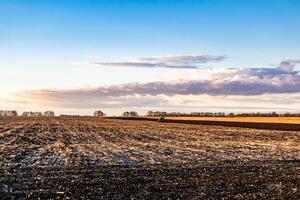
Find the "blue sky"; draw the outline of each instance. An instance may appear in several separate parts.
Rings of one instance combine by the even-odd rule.
[[[13,103],[20,95],[11,95],[22,91],[47,89],[56,90],[73,90],[89,87],[93,88],[128,83],[143,83],[186,78],[182,75],[203,74],[202,69],[210,68],[222,70],[229,68],[276,68],[283,61],[290,60],[296,71],[299,67],[297,61],[300,57],[300,2],[296,0],[244,0],[240,1],[220,0],[176,1],[159,0],[153,1],[117,1],[111,0],[95,1],[81,0],[65,1],[1,0],[0,5],[0,69],[2,75],[0,89],[0,98],[9,103],[2,103],[3,109],[17,108],[21,111],[31,108],[33,100],[27,100],[27,104]],[[200,55],[227,56],[224,60],[216,62],[199,62],[200,72],[189,69],[173,69],[161,67],[132,67],[128,65],[121,67],[103,66],[95,65],[90,63],[113,62],[115,66],[121,62],[136,62],[136,58],[162,57],[168,55]],[[94,106],[81,108],[77,106],[64,110],[51,101],[48,105],[42,105],[34,109],[52,108],[60,112],[72,112],[89,113],[98,106]],[[172,109],[170,105],[150,106],[141,104],[141,112],[149,108]],[[118,112],[112,108],[103,106],[109,114]],[[137,109],[134,107],[125,105],[119,109]],[[238,106],[243,102],[235,101],[230,107]],[[268,91],[260,95],[271,94],[278,95]],[[103,108],[100,99],[98,108]],[[203,108],[195,105],[192,109]],[[158,98],[155,93],[151,98]],[[35,101],[43,101],[37,97]],[[277,106],[275,102],[272,108]],[[88,103],[90,102],[82,96]],[[210,106],[205,104],[206,108]]]

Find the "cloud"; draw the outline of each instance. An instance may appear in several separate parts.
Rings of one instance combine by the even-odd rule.
[[[300,92],[300,76],[299,72],[294,70],[289,64],[283,62],[276,68],[251,68],[239,69],[235,68],[227,69],[198,69],[192,72],[197,75],[192,79],[185,79],[169,81],[159,81],[144,83],[132,83],[116,85],[87,88],[69,89],[62,90],[50,89],[33,90],[20,92],[14,95],[21,101],[49,104],[64,107],[84,108],[105,107],[120,107],[160,105],[166,103],[162,100],[178,96],[200,95],[219,96],[238,96],[251,97],[254,95],[277,94],[288,94]]]
[[[282,62],[287,62],[295,64],[300,64],[300,59],[289,59]]]
[[[295,66],[295,63],[287,61],[282,61],[284,62],[281,62],[278,68],[278,69],[288,73],[288,72],[292,72]]]
[[[224,60],[227,57],[223,56],[222,56],[200,55],[187,55],[183,56],[171,56],[149,57],[142,57],[129,60],[128,60],[124,62],[94,62],[90,64],[92,64],[104,67],[137,67],[158,68],[175,68],[180,69],[178,68],[194,69],[198,68],[200,64],[215,62]]]

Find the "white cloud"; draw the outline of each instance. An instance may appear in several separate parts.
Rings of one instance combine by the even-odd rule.
[[[43,89],[20,91],[16,93],[10,98],[0,100],[7,109],[30,110],[35,110],[56,109],[63,112],[76,113],[87,113],[92,109],[102,109],[109,113],[119,114],[120,110],[125,110],[132,109],[142,112],[149,110],[159,110],[188,112],[195,111],[224,111],[228,112],[249,111],[269,111],[273,110],[280,111],[299,111],[300,105],[300,73],[294,67],[296,62],[283,61],[277,68],[220,68],[185,70],[172,70],[167,74],[169,78],[161,78],[145,83],[133,83],[105,86],[87,87],[68,89]],[[167,58],[171,60],[176,58]]]
[[[204,69],[197,69],[194,73],[198,74],[192,79],[184,79],[169,81],[159,81],[144,83],[131,83],[118,85],[104,86],[89,88],[68,89],[62,90],[48,89],[24,91],[20,92],[15,95],[18,99],[25,101],[43,102],[45,104],[52,104],[69,107],[84,108],[91,108],[100,106],[105,107],[122,107],[138,105],[140,106],[153,105],[158,105],[162,102],[162,98],[155,98],[158,96],[164,96],[168,97],[190,95],[230,96],[248,96],[270,94],[287,94],[300,92],[300,75],[298,71],[294,71],[292,67],[286,67],[286,63],[282,64],[276,68],[257,68],[235,69],[210,70]]]
[[[92,64],[104,67],[138,67],[159,68],[174,68],[178,69],[182,68],[187,69],[193,69],[198,68],[201,64],[215,62],[224,60],[227,57],[223,56],[199,55],[185,55],[181,56],[177,55],[178,56],[171,56],[149,57],[143,57],[131,59],[125,61],[119,62],[94,62],[90,63]]]

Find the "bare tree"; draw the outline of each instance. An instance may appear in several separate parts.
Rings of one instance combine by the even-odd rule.
[[[54,111],[45,111],[44,114],[45,117],[55,117],[55,115]]]
[[[101,117],[105,116],[105,113],[100,110],[96,110],[95,112],[94,110],[93,116],[96,117]]]
[[[139,116],[137,112],[133,111],[129,111],[131,112],[127,111],[123,113],[122,116],[127,117],[135,117]]]
[[[0,113],[0,117],[17,117],[18,115],[17,111],[11,110],[13,111],[5,110],[1,110]]]

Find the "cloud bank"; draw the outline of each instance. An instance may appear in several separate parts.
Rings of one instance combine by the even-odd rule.
[[[129,60],[128,60],[124,62],[96,62],[90,63],[98,66],[107,67],[136,67],[157,68],[175,68],[179,69],[181,68],[190,69],[194,69],[198,68],[201,64],[221,61],[227,58],[224,56],[199,55],[186,55],[184,56],[171,56],[149,57],[142,57]]]
[[[89,88],[67,89],[63,90],[49,89],[34,90],[28,91],[23,91],[16,94],[17,98],[21,101],[42,102],[45,104],[81,108],[108,107],[119,107],[142,106],[161,105],[165,103],[165,99],[171,98],[175,96],[195,96],[199,95],[218,96],[239,96],[250,97],[254,95],[277,94],[288,94],[300,92],[300,73],[294,70],[294,63],[284,61],[276,68],[251,68],[239,69],[235,68],[214,70],[216,69],[197,69],[192,73],[197,73],[197,79],[185,79],[170,81],[160,81],[145,83],[132,83],[117,85],[95,87]]]

